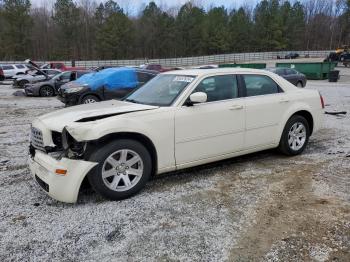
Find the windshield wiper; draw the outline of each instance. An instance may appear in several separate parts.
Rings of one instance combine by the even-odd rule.
[[[133,99],[126,99],[123,101],[134,103],[139,103],[139,102]]]

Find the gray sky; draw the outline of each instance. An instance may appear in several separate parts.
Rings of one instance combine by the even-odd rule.
[[[211,6],[219,6],[223,5],[229,9],[241,6],[243,4],[254,5],[260,0],[192,0],[193,2],[198,3],[207,8]],[[144,5],[150,2],[150,0],[116,0],[117,3],[128,12],[132,14],[136,14]],[[164,0],[155,0],[156,3],[166,9],[172,7],[181,5],[189,1],[187,0],[172,0],[168,1]],[[31,0],[33,6],[35,7],[45,5],[51,6],[56,0]],[[98,3],[102,2],[106,2],[108,0],[93,0]],[[76,0],[76,2],[84,2],[84,0]]]

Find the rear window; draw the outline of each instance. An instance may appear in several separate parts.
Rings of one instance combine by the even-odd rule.
[[[270,94],[279,93],[279,87],[270,77],[262,75],[243,75],[244,83],[245,81],[246,90],[246,94],[248,97],[251,96],[267,95]]]
[[[288,75],[297,74],[297,72],[295,70],[291,69],[286,69],[286,74]]]
[[[275,71],[276,74],[280,75],[280,76],[285,74],[285,70],[280,68],[277,68]]]

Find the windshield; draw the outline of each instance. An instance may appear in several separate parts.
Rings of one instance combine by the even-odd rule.
[[[159,75],[151,80],[124,99],[126,101],[143,104],[161,106],[170,106],[181,93],[195,78],[195,76],[191,76],[168,74]]]

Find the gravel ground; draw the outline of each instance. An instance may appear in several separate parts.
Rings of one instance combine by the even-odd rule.
[[[64,107],[56,98],[30,98],[11,95],[15,90],[9,85],[0,85],[0,261],[153,261],[190,261],[194,260],[217,261],[350,261],[350,69],[341,68],[341,79],[337,84],[324,81],[309,81],[307,87],[320,90],[324,97],[329,111],[344,110],[348,112],[346,117],[326,115],[324,128],[312,136],[309,146],[301,156],[285,157],[272,150],[249,155],[162,176],[151,181],[141,193],[131,199],[115,202],[103,200],[90,190],[83,191],[76,205],[60,203],[52,199],[42,192],[30,176],[26,163],[30,123],[36,116]]]

